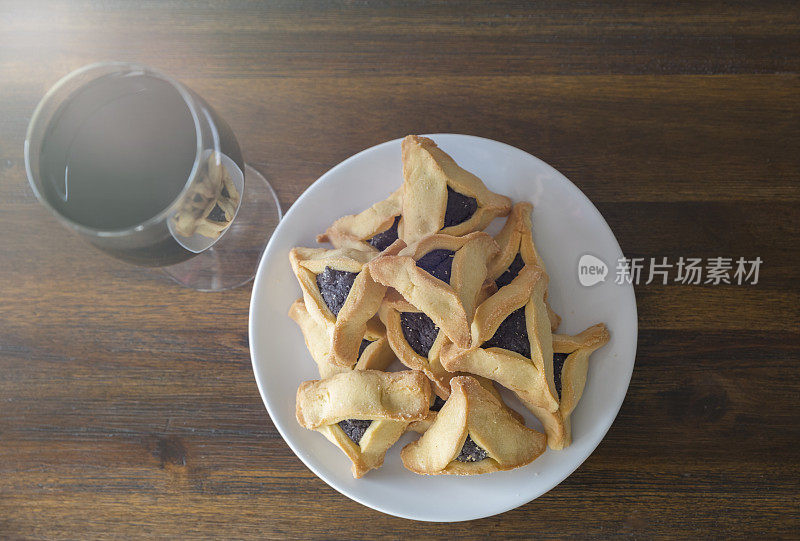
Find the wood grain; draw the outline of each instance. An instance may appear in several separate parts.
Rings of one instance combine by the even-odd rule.
[[[621,3],[606,4],[562,2],[429,5],[411,2],[0,2],[0,436],[0,538],[191,538],[560,537],[795,537],[800,530],[798,380],[800,152],[800,9],[795,2]],[[211,296],[178,288],[157,272],[134,268],[100,254],[66,231],[36,201],[25,179],[21,144],[34,106],[49,86],[75,67],[105,59],[134,60],[169,71],[211,102],[237,132],[247,158],[271,179],[285,208],[324,171],[362,148],[409,133],[459,132],[499,139],[537,155],[566,174],[601,209],[628,257],[762,257],[761,281],[755,286],[638,286],[640,335],[635,373],[618,419],[594,454],[564,483],[530,504],[491,519],[455,524],[423,524],[381,515],[334,492],[301,464],[274,429],[258,395],[249,362],[247,330],[248,287]]]

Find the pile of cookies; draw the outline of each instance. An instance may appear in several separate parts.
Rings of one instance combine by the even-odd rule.
[[[289,314],[300,327],[322,379],[302,383],[297,391],[296,414],[301,426],[320,432],[351,459],[355,478],[382,465],[386,451],[408,430],[422,434],[418,439],[401,450],[404,467],[418,474],[478,474],[521,467],[533,461],[548,447],[559,450],[570,444],[570,416],[583,392],[590,354],[607,343],[610,336],[602,322],[574,336],[555,334],[561,319],[548,305],[548,275],[533,242],[530,202],[513,203],[507,197],[491,192],[478,177],[462,168],[430,139],[411,135],[402,140],[403,187],[359,214],[339,218],[316,240],[333,244],[334,248],[293,248],[289,259],[304,296],[292,305]],[[510,389],[542,423],[546,435],[525,426],[523,417],[504,403],[495,385]],[[502,229],[494,238],[482,231],[497,217],[507,217]],[[392,372],[386,371],[396,357],[408,370]]]

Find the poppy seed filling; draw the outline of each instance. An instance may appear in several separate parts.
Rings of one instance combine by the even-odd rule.
[[[335,316],[339,313],[352,287],[357,274],[352,272],[336,270],[326,266],[322,272],[316,276],[316,282],[324,302]]]
[[[439,412],[444,405],[445,401],[437,395],[435,398],[434,403],[429,407],[430,411],[432,411]]]
[[[495,280],[497,287],[501,288],[511,283],[525,265],[525,264],[520,253],[518,253],[505,272]]]
[[[357,358],[360,358],[364,351],[372,342],[372,341],[366,339],[362,339],[361,344],[360,344]]]
[[[345,433],[354,443],[358,444],[372,422],[371,420],[366,420],[349,419],[339,422],[338,424]]]
[[[446,283],[450,282],[453,259],[455,252],[447,249],[435,249],[425,254],[417,260],[416,265],[424,270],[436,278]]]
[[[482,348],[498,347],[515,352],[527,358],[531,355],[530,343],[527,331],[525,313],[525,307],[523,306],[513,312],[501,323],[493,336],[481,345]]]
[[[561,378],[562,374],[562,371],[565,361],[569,354],[565,353],[554,353],[553,358],[553,367],[554,381],[557,392],[560,400],[562,388],[562,382]]]
[[[380,251],[383,251],[395,241],[398,239],[398,224],[401,216],[396,216],[391,226],[386,230],[376,234],[371,238],[365,241]]]
[[[476,199],[454,191],[450,186],[447,186],[447,200],[443,227],[450,227],[464,222],[470,218],[476,212],[478,205]]]
[[[226,222],[227,218],[225,213],[217,203],[208,215],[207,218],[212,221],[219,222]]]
[[[439,333],[439,329],[429,317],[423,313],[419,312],[400,312],[401,327],[404,337],[414,351],[420,356],[427,357],[428,354]]]
[[[478,462],[488,457],[487,452],[475,443],[468,434],[460,453],[455,459],[462,462]]]

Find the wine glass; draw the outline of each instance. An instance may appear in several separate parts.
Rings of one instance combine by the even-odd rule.
[[[240,286],[252,279],[264,247],[282,215],[276,193],[262,175],[245,163],[238,143],[228,124],[197,94],[169,76],[146,66],[120,62],[105,62],[85,66],[63,77],[40,101],[29,123],[24,149],[28,180],[38,199],[55,214],[60,221],[100,249],[117,258],[139,266],[160,267],[176,282],[201,291],[217,291]]]

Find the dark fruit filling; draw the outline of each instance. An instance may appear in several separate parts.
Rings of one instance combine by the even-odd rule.
[[[482,344],[481,348],[497,347],[516,352],[525,357],[530,358],[531,353],[525,318],[525,308],[522,307],[512,313],[502,322],[493,336],[487,341]]]
[[[432,411],[439,412],[444,405],[445,404],[445,400],[444,400],[438,396],[435,396],[435,399],[433,404],[429,409]]]
[[[560,400],[561,395],[562,385],[561,378],[563,366],[565,361],[569,354],[565,353],[554,353],[553,358],[553,365],[554,381],[557,392]]]
[[[423,313],[411,312],[402,312],[400,315],[401,327],[404,337],[414,351],[420,356],[427,357],[430,350],[439,333],[439,329],[430,318]]]
[[[455,459],[462,462],[477,462],[487,458],[487,454],[485,450],[480,447],[473,441],[469,435],[468,435],[460,453]]]
[[[450,250],[442,249],[435,249],[422,256],[417,262],[417,266],[426,271],[436,278],[448,284],[450,280],[453,259],[455,252]]]
[[[495,281],[498,288],[503,287],[511,283],[525,265],[525,264],[520,253],[518,253],[505,272],[499,277]]]
[[[359,349],[357,358],[360,358],[365,349],[373,342],[371,341],[366,339],[362,339]]]
[[[366,431],[372,422],[371,420],[365,420],[347,419],[349,420],[344,420],[338,423],[339,426],[352,441],[358,444]]]
[[[443,227],[450,227],[461,223],[469,219],[476,211],[478,207],[477,199],[458,193],[448,186],[447,189],[447,201]]]
[[[209,220],[217,222],[226,222],[227,218],[224,211],[218,206],[220,205],[215,205],[211,212],[206,216]]]
[[[338,315],[344,303],[356,277],[357,273],[332,269],[329,267],[325,267],[324,271],[316,276],[316,281],[319,289],[325,303],[334,315]]]
[[[386,230],[375,235],[366,241],[369,244],[376,248],[377,250],[382,251],[392,244],[394,241],[398,239],[398,225],[400,216],[396,216],[394,219],[393,224]]]

